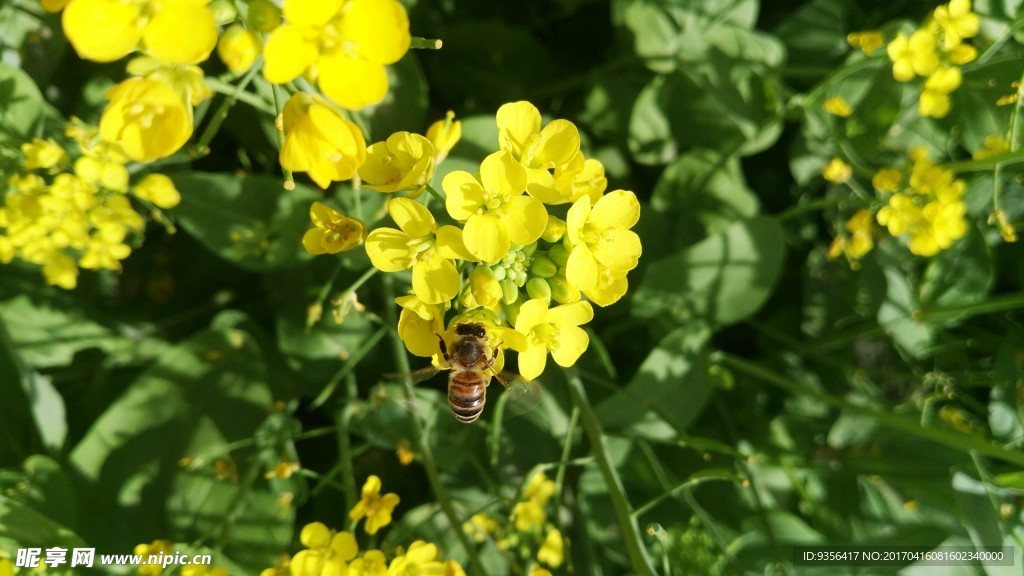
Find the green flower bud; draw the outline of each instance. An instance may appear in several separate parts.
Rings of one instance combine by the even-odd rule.
[[[577,302],[581,299],[581,294],[578,288],[569,283],[564,276],[558,275],[546,280],[550,286],[551,293],[554,300],[561,304],[569,304]]]
[[[526,283],[526,289],[531,299],[543,299],[550,302],[551,296],[551,289],[548,282],[541,278],[533,278]]]
[[[565,268],[568,260],[570,251],[562,244],[556,244],[549,249],[548,256],[551,260],[561,268]]]
[[[501,281],[500,284],[503,293],[502,300],[504,304],[513,304],[518,298],[519,292],[518,287],[511,279],[507,278]]]
[[[528,245],[527,245],[522,248],[522,252],[528,257],[533,255],[537,248],[537,244],[538,243],[534,242]]]
[[[268,33],[281,24],[281,10],[269,0],[251,0],[248,4],[247,21],[250,26],[255,30],[259,32]]]
[[[230,0],[213,0],[208,6],[215,18],[216,22],[220,25],[225,25],[236,20],[238,13],[234,3]]]
[[[499,267],[490,268],[493,274],[495,279],[499,281],[506,279],[506,269],[503,267],[497,266]]]
[[[558,273],[558,266],[550,259],[544,256],[536,256],[533,261],[530,268],[530,272],[534,275],[541,278],[549,278]]]

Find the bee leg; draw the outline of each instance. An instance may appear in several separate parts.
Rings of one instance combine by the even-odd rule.
[[[440,334],[435,331],[434,334],[438,337],[439,341],[440,350],[444,359],[446,363],[450,365],[450,356],[447,350],[445,342],[443,338]]]
[[[496,361],[499,352],[500,346],[505,342],[501,341],[495,347],[492,352],[491,356],[488,360],[486,366],[490,369]]]

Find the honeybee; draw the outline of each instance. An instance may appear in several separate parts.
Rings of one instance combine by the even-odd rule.
[[[415,381],[422,381],[436,374],[441,370],[449,370],[448,403],[454,418],[463,423],[475,422],[483,412],[486,401],[486,391],[493,377],[507,389],[516,388],[526,394],[519,402],[525,406],[535,404],[539,399],[539,388],[535,383],[526,381],[517,375],[505,372],[499,374],[493,367],[497,358],[500,343],[492,349],[488,346],[486,326],[477,322],[455,324],[455,338],[449,349],[442,336],[437,333],[443,363],[440,368],[430,367],[415,371],[412,376]]]

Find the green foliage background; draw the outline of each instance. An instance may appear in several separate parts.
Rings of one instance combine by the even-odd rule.
[[[444,39],[443,50],[410,52],[394,69],[386,102],[355,115],[373,142],[399,130],[420,131],[450,108],[463,120],[464,137],[435,176],[474,166],[497,145],[493,114],[502,103],[528,98],[547,115],[576,122],[588,150],[606,166],[611,188],[633,189],[645,206],[638,228],[645,252],[624,300],[596,314],[590,349],[573,371],[544,373],[542,405],[518,418],[502,418],[506,399],[496,391],[481,423],[463,426],[449,416],[441,377],[420,387],[414,417],[382,374],[399,371],[391,297],[409,280],[362,279],[370,264],[361,251],[313,259],[300,248],[313,199],[374,221],[383,217],[383,195],[338,184],[325,194],[308,185],[282,191],[270,88],[256,77],[204,153],[172,158],[162,166],[182,192],[182,204],[170,212],[177,233],[152,226],[121,274],[85,274],[73,293],[44,286],[37,271],[15,263],[0,270],[0,549],[87,545],[105,553],[128,553],[136,543],[165,538],[215,552],[215,563],[252,575],[297,547],[297,529],[313,520],[341,529],[364,477],[376,473],[403,500],[381,545],[406,545],[417,537],[435,542],[475,574],[523,574],[526,565],[488,540],[478,546],[476,568],[442,506],[446,500],[461,521],[481,510],[506,517],[530,473],[541,468],[560,483],[554,520],[569,541],[562,573],[763,574],[861,574],[860,569],[794,567],[791,546],[805,544],[1015,546],[1020,559],[1024,454],[1020,453],[1024,283],[1020,245],[1003,243],[987,221],[995,178],[991,166],[964,163],[972,230],[958,245],[930,260],[914,257],[889,237],[854,270],[824,255],[846,216],[847,192],[820,179],[821,168],[837,154],[880,168],[919,144],[952,161],[968,159],[988,135],[1016,130],[1015,107],[993,105],[1023,73],[1020,0],[979,0],[974,8],[984,16],[979,61],[967,68],[950,117],[938,121],[915,116],[915,89],[893,82],[889,60],[852,55],[845,34],[868,28],[894,33],[922,20],[935,5],[908,1],[549,0],[528,2],[408,1],[414,34]],[[13,146],[76,115],[94,122],[121,68],[80,62],[62,37],[58,18],[22,1],[0,5],[4,62],[22,61],[0,67],[1,144]],[[1024,210],[1020,170],[1009,160],[998,167],[1003,209],[1016,221]],[[843,96],[859,112],[842,126],[820,108],[826,96]],[[333,322],[330,301],[358,281],[358,309]],[[905,570],[903,574],[1010,574],[980,565]],[[433,491],[416,432],[423,431],[444,493]],[[305,471],[284,480],[263,474],[281,460],[298,460]],[[226,97],[222,94],[198,110],[197,135]],[[406,468],[394,456],[405,442],[419,458]],[[325,319],[309,327],[308,308],[323,303]],[[238,472],[219,479],[214,460]],[[293,507],[276,503],[290,491]]]

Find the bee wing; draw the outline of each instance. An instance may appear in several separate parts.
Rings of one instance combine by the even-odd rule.
[[[542,399],[542,390],[539,384],[534,381],[525,379],[520,375],[506,370],[493,376],[506,388],[505,401],[507,405],[504,411],[505,419],[520,415],[536,407]]]
[[[390,373],[382,375],[382,379],[387,382],[399,384],[404,383],[406,378],[410,379],[413,384],[419,383],[429,379],[439,373],[441,369],[431,365],[422,368],[408,372]]]

